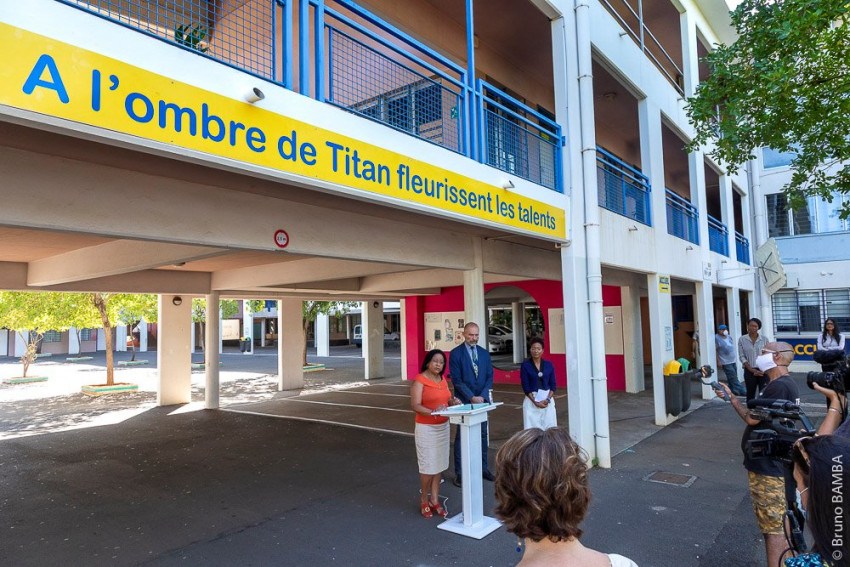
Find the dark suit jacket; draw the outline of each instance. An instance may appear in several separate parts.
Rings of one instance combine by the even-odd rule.
[[[487,350],[476,345],[479,371],[476,377],[471,357],[465,343],[456,347],[451,351],[449,361],[449,373],[454,387],[455,395],[465,404],[469,404],[472,396],[480,396],[490,403],[490,391],[493,381],[493,368],[491,358]]]

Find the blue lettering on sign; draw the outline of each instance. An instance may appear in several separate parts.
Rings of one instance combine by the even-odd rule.
[[[39,58],[24,84],[22,89],[27,95],[31,95],[36,87],[40,87],[52,90],[56,92],[61,102],[65,104],[69,103],[69,96],[62,80],[55,62],[53,58],[47,54],[43,54]],[[42,77],[46,70],[50,79],[43,79]]]

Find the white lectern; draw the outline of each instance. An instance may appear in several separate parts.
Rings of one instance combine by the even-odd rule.
[[[487,413],[503,404],[499,402],[494,404],[485,403],[453,406],[442,412],[434,412],[434,415],[443,415],[449,417],[451,423],[459,425],[461,429],[462,492],[463,508],[462,514],[457,514],[439,524],[437,528],[477,539],[481,539],[501,526],[501,522],[483,514],[483,498],[481,424],[488,421]]]

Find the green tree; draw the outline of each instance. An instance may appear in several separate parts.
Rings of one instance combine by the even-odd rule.
[[[846,0],[744,0],[730,16],[740,38],[731,46],[719,45],[705,59],[712,73],[698,87],[696,94],[687,100],[687,112],[697,133],[689,147],[691,151],[707,145],[711,156],[723,163],[734,173],[740,165],[754,157],[754,151],[761,146],[794,154],[792,179],[785,189],[793,209],[802,206],[807,195],[818,195],[831,202],[833,192],[850,192],[850,137],[847,132],[850,113],[850,2]],[[843,217],[850,215],[849,202],[844,204]]]
[[[74,328],[77,336],[78,344],[82,345],[81,333],[83,329],[98,328],[101,324],[100,316],[95,307],[90,293],[63,293],[61,296],[63,319],[69,326]]]
[[[26,377],[30,365],[36,360],[38,347],[46,331],[52,330],[60,332],[68,330],[69,326],[63,318],[64,306],[61,292],[21,292],[7,291],[0,293],[0,328],[4,327],[17,333],[26,344],[26,349],[21,358],[23,377]]]
[[[139,325],[142,319],[149,323],[156,323],[158,319],[158,296],[151,294],[114,294],[110,300],[118,323],[127,326],[133,339],[131,343],[132,352],[131,361],[135,361],[136,354],[135,337],[134,329]]]
[[[307,337],[310,324],[315,320],[319,314],[333,314],[337,316],[341,316],[345,314],[353,308],[357,306],[357,302],[333,301],[304,301],[302,305],[303,328],[304,334],[304,342],[302,350],[302,365],[307,366]],[[278,333],[282,331],[279,328]]]

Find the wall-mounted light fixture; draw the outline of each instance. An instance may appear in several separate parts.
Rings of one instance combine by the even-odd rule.
[[[263,100],[265,97],[264,93],[257,87],[252,88],[243,95],[245,101],[253,104],[254,103]]]
[[[182,304],[182,300],[183,301],[181,296],[175,296],[172,298],[172,302],[174,306],[179,306]]]
[[[373,305],[372,303],[373,308],[377,309],[380,305],[381,304],[377,301],[373,301]]]
[[[638,227],[636,225],[632,225],[628,230],[631,232],[636,231],[638,231]]]
[[[507,190],[515,188],[515,186],[511,180],[509,179],[503,179],[501,182],[501,186],[502,188]]]
[[[686,251],[690,251],[694,249],[693,246],[689,245],[685,248]]]

